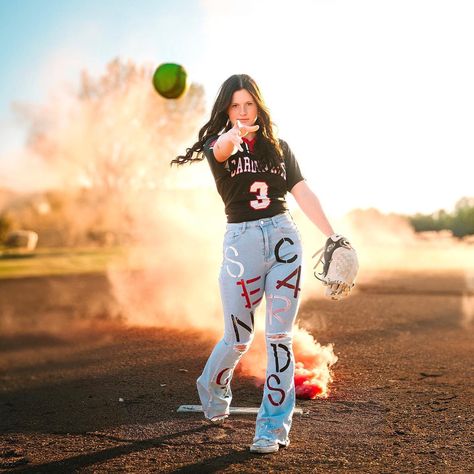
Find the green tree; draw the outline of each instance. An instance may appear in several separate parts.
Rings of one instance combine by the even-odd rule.
[[[452,216],[452,220],[451,229],[454,235],[458,237],[462,237],[466,235],[470,235],[474,234],[474,198],[463,198],[456,203],[454,215]]]
[[[425,215],[420,213],[409,217],[410,222],[416,232],[428,231],[451,230],[456,237],[461,237],[474,234],[474,198],[470,197],[463,197],[457,202],[453,213],[449,213],[444,210],[440,210],[432,214]]]

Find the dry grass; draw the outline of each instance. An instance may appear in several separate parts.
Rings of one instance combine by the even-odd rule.
[[[109,264],[119,260],[124,254],[124,249],[117,247],[111,248],[61,248],[39,249],[33,252],[26,252],[18,250],[0,250],[0,279],[33,276],[60,275],[67,274],[104,272]]]

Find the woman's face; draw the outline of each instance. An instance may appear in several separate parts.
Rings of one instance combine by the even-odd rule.
[[[244,88],[233,93],[232,99],[227,112],[233,127],[238,119],[242,124],[252,126],[257,119],[257,111],[258,113],[257,105],[251,94]]]

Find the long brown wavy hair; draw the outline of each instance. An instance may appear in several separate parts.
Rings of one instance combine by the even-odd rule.
[[[269,169],[276,168],[281,170],[281,165],[283,153],[279,141],[275,136],[269,110],[265,104],[261,93],[255,81],[249,76],[245,74],[238,74],[230,77],[222,84],[213,107],[209,121],[199,130],[198,139],[191,148],[186,148],[186,153],[173,159],[170,164],[181,164],[204,160],[203,149],[205,143],[209,138],[226,132],[232,128],[232,124],[228,118],[228,111],[234,92],[244,89],[251,94],[257,106],[257,118],[256,122],[259,126],[256,136],[254,152],[263,165],[267,165]]]

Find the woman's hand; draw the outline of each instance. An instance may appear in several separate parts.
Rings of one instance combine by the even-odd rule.
[[[226,160],[238,150],[243,151],[241,145],[243,141],[242,138],[251,133],[255,132],[259,129],[259,125],[248,126],[250,125],[243,125],[238,119],[233,127],[227,132],[221,135],[214,146],[214,155],[217,161],[222,162]]]
[[[250,133],[255,132],[259,129],[258,125],[249,126],[240,124],[242,123],[238,119],[232,128],[227,133],[229,140],[234,144],[234,151],[230,154],[234,154],[237,151],[236,148],[240,151],[244,151],[241,146],[243,140],[241,139]]]

